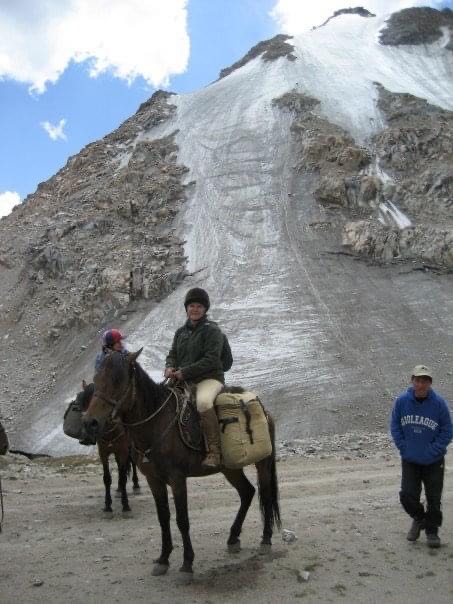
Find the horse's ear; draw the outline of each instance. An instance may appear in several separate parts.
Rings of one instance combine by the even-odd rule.
[[[143,346],[142,348],[135,352],[128,353],[127,358],[130,363],[134,363],[138,357],[141,353],[143,349]]]

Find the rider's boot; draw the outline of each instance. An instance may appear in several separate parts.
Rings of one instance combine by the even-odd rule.
[[[219,468],[221,463],[221,459],[220,436],[218,418],[215,409],[212,408],[200,413],[202,428],[207,444],[208,451],[206,456],[202,463],[202,466],[210,469]]]

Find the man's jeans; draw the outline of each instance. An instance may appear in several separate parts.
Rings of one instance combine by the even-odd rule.
[[[422,465],[402,460],[402,476],[400,498],[401,503],[406,512],[415,520],[423,522],[427,533],[436,533],[438,528],[442,523],[441,500],[444,476],[444,457],[439,461],[429,465]],[[426,512],[420,500],[422,485],[424,485],[426,501]]]

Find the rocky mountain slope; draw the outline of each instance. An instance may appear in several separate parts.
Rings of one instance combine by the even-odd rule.
[[[405,384],[412,365],[422,360],[434,367],[440,391],[452,399],[451,362],[453,315],[453,109],[452,12],[410,8],[387,19],[360,9],[341,11],[316,30],[294,38],[282,36],[260,43],[207,88],[182,97],[159,91],[114,133],[88,146],[0,223],[1,326],[5,383],[0,400],[3,417],[15,447],[56,452],[73,451],[75,445],[61,433],[61,414],[83,375],[89,379],[100,332],[106,325],[118,325],[129,333],[129,347],[144,346],[143,363],[157,378],[175,327],[183,321],[182,300],[186,288],[196,284],[208,288],[212,298],[212,315],[228,333],[236,360],[229,378],[257,389],[278,419],[281,433],[293,437],[385,428],[391,399]]]

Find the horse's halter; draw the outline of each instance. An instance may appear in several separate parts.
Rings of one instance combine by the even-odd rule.
[[[132,399],[135,398],[135,365],[130,365],[130,378],[123,395],[117,400],[109,397],[101,391],[94,391],[93,396],[95,395],[112,406],[112,411],[109,419],[113,422],[127,396],[130,389],[132,386]],[[127,427],[133,427],[146,423],[158,415],[162,409],[166,406],[172,396],[178,401],[177,395],[174,389],[169,387],[170,392],[168,396],[158,409],[156,410],[143,420],[132,423],[125,423],[123,420],[122,424]],[[166,431],[164,431],[164,435],[177,419],[178,415],[176,414],[174,419]],[[132,407],[135,401],[133,400]]]
[[[121,397],[117,400],[109,397],[107,395],[100,391],[95,390],[93,395],[98,397],[112,406],[112,411],[110,417],[112,421],[115,419],[128,395],[130,389],[132,388],[133,392],[133,397],[135,392],[134,366],[132,364],[132,372],[130,372],[130,378],[125,390]]]

